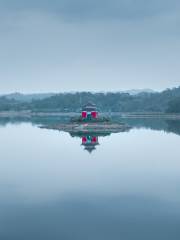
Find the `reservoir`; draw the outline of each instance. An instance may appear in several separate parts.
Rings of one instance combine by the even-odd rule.
[[[129,131],[102,136],[96,136],[98,142],[90,152],[84,145],[85,141],[95,140],[94,136],[72,136],[66,132],[38,128],[45,120],[37,119],[33,121],[21,120],[14,121],[1,118],[0,125],[0,240],[7,240],[118,240],[180,240],[180,124],[180,120],[142,119],[123,119],[126,123],[132,127]],[[46,123],[50,122],[59,121],[59,119],[46,119]],[[60,118],[61,122],[66,121]]]

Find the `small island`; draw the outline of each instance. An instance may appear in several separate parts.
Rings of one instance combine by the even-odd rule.
[[[110,117],[101,116],[95,104],[90,102],[87,103],[87,104],[82,107],[81,115],[77,117],[74,117],[70,119],[69,123],[63,124],[58,124],[45,126],[41,126],[41,128],[52,129],[67,132],[71,134],[81,134],[85,133],[98,134],[108,134],[122,132],[127,131],[131,128],[130,127],[124,123],[117,123],[112,121]]]

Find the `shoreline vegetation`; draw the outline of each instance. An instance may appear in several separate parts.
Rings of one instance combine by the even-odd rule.
[[[22,118],[20,117],[24,118],[43,117],[67,117],[72,118],[70,117],[75,117],[79,116],[79,113],[75,112],[35,112],[31,111],[27,110],[29,111],[1,111],[0,114],[0,118],[17,118],[15,117]],[[109,117],[118,116],[122,118],[154,118],[173,119],[180,120],[180,113],[171,113],[153,112],[102,112],[101,115],[102,117],[111,116]]]
[[[0,97],[0,116],[7,115],[11,116],[14,115],[22,116],[26,115],[27,117],[36,116],[42,116],[49,115],[53,116],[62,115],[74,115],[75,113],[80,114],[82,106],[88,102],[91,102],[95,104],[99,112],[108,113],[108,115],[121,114],[122,112],[122,116],[127,116],[131,117],[135,116],[140,117],[140,116],[151,117],[172,117],[172,116],[177,118],[180,113],[180,87],[177,88],[167,89],[161,92],[142,92],[133,95],[128,93],[116,92],[105,92],[107,93],[99,92],[95,93],[91,92],[74,92],[69,93],[49,94],[24,95],[19,93],[1,96]]]

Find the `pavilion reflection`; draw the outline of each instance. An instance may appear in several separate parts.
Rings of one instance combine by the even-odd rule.
[[[90,153],[95,150],[96,150],[96,146],[99,145],[98,136],[94,136],[88,135],[87,136],[83,136],[82,139],[82,144],[80,145],[84,146],[84,149]]]
[[[90,153],[91,153],[96,150],[96,147],[101,144],[99,142],[99,137],[103,137],[108,136],[112,133],[94,133],[89,132],[87,133],[71,133],[69,134],[73,137],[76,137],[81,139],[81,146],[83,146],[85,151],[89,152]]]

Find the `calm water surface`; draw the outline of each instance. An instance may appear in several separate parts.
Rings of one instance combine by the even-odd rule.
[[[134,123],[128,120],[135,127],[131,131],[98,138],[99,143],[90,154],[85,148],[80,137],[71,137],[70,134],[51,130],[39,129],[36,124],[26,123],[7,123],[0,126],[0,240],[106,240],[162,240],[180,240],[180,146],[179,123],[171,123],[148,120],[140,123],[138,119]]]

